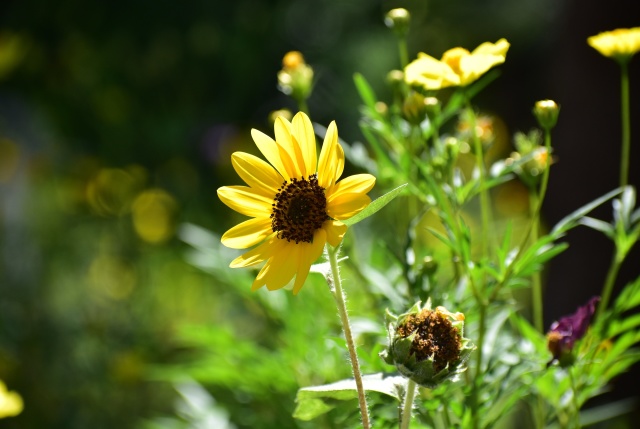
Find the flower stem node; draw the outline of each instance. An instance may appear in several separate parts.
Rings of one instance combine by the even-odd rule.
[[[408,312],[397,316],[387,312],[387,326],[390,346],[379,355],[388,363],[396,366],[401,374],[422,386],[430,388],[434,388],[446,380],[455,380],[459,374],[466,370],[465,364],[475,347],[469,340],[463,337],[464,317],[463,313],[452,313],[443,307],[437,307],[432,311],[430,299],[424,308],[419,301]]]
[[[401,8],[397,8],[389,11],[385,16],[384,22],[386,26],[394,31],[398,38],[404,38],[407,34],[409,29],[410,23],[410,14],[407,9]]]
[[[548,131],[552,129],[556,124],[558,119],[560,109],[558,105],[555,101],[551,100],[541,100],[536,102],[533,109],[533,113],[537,120],[539,124],[544,130]]]

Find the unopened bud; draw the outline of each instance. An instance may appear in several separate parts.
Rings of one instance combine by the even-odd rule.
[[[425,97],[417,92],[411,92],[404,101],[402,108],[403,115],[406,120],[412,124],[418,125],[425,120],[426,116],[427,108],[425,104]]]
[[[278,87],[283,93],[292,97],[296,100],[306,100],[309,96],[312,90],[314,73],[312,68],[304,62],[304,58],[300,52],[296,51],[289,51],[283,58],[283,68],[278,73]]]
[[[409,29],[410,23],[410,13],[406,9],[402,8],[397,8],[389,11],[386,15],[384,21],[386,26],[394,31],[398,37],[403,38],[405,37]]]
[[[551,100],[541,100],[536,102],[533,109],[533,113],[537,120],[540,126],[544,129],[548,131],[552,129],[556,124],[558,119],[559,113],[559,107],[555,101]]]

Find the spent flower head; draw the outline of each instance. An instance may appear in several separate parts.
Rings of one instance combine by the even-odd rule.
[[[596,296],[591,298],[584,306],[579,307],[575,313],[563,317],[552,324],[547,335],[547,345],[553,356],[551,363],[556,360],[563,366],[571,365],[574,358],[572,352],[575,342],[584,336],[590,324],[600,298]]]
[[[219,188],[217,192],[222,202],[234,210],[251,218],[228,230],[221,238],[223,245],[237,249],[244,249],[259,245],[231,262],[231,268],[247,267],[265,262],[252,285],[253,291],[265,285],[270,291],[285,287],[295,276],[293,291],[296,295],[306,280],[311,265],[321,254],[325,243],[335,246],[339,245],[347,229],[341,221],[349,218],[361,211],[371,202],[366,194],[374,187],[375,177],[369,174],[357,174],[338,181],[344,169],[344,152],[338,141],[338,134],[335,122],[331,122],[326,133],[318,160],[316,153],[316,142],[311,120],[301,111],[290,122],[281,115],[274,120],[275,140],[253,128],[252,136],[258,148],[269,162],[244,152],[232,153],[232,165],[238,174],[249,186],[227,186]]]
[[[626,62],[630,60],[633,55],[640,51],[640,27],[622,28],[604,32],[592,36],[587,39],[588,44],[604,56],[615,59],[620,62]]]
[[[508,41],[503,38],[494,43],[485,42],[471,52],[461,47],[456,47],[445,52],[440,61],[424,53],[419,53],[418,58],[405,67],[405,79],[408,85],[421,87],[426,90],[436,90],[451,86],[466,86],[472,83],[493,67],[504,62],[510,45]]]
[[[388,321],[387,326],[389,341],[389,347],[381,353],[381,357],[388,363],[394,365],[402,375],[425,387],[433,388],[447,379],[453,379],[460,373],[466,370],[465,363],[475,348],[463,335],[464,323],[464,315],[460,313],[452,313],[443,307],[438,307],[434,310],[431,309],[430,300],[425,307],[421,307],[420,302],[416,303],[408,312],[398,316],[388,313]]]

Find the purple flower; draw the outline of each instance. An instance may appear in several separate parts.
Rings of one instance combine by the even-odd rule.
[[[596,296],[591,298],[586,305],[579,307],[575,313],[571,315],[563,317],[552,324],[547,334],[548,348],[553,354],[553,360],[558,360],[570,354],[575,342],[584,336],[594,314],[600,298]]]

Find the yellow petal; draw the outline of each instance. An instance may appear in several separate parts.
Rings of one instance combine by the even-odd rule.
[[[268,197],[273,198],[284,181],[283,177],[270,165],[266,162],[257,157],[247,153],[241,152],[236,152],[232,154],[232,164],[235,170],[242,179],[252,188]]]
[[[278,239],[286,243],[271,257],[269,262],[270,268],[264,279],[267,288],[271,291],[279,289],[287,285],[287,284],[293,277],[297,271],[299,258],[299,246],[292,242],[288,242]]]
[[[261,218],[254,218],[243,222],[226,231],[221,238],[222,244],[228,247],[236,249],[246,249],[262,241],[271,234],[273,233],[271,226],[271,219],[267,217],[265,218],[259,217]]]
[[[302,157],[303,157],[306,171],[305,175],[307,176],[316,172],[317,162],[316,140],[312,124],[307,115],[303,112],[300,112],[295,115],[292,121],[293,133],[297,140],[300,146]]]
[[[307,278],[311,265],[319,258],[322,253],[326,240],[327,235],[324,229],[321,228],[314,233],[314,237],[312,243],[303,243],[300,249],[300,253],[295,281],[293,289],[293,294],[295,295],[299,292]]]
[[[269,259],[278,248],[275,234],[272,238],[253,249],[234,259],[229,266],[232,268],[241,268],[255,265]]]
[[[326,189],[335,183],[336,170],[339,166],[338,163],[338,152],[337,154],[338,138],[337,127],[334,120],[332,121],[327,130],[321,150],[318,168],[318,181],[320,186]]]
[[[338,180],[341,176],[344,170],[345,160],[344,151],[341,145],[338,143],[336,146],[336,162],[337,164],[334,178],[333,183],[337,182]]]
[[[505,57],[508,50],[510,46],[509,42],[503,37],[494,44],[489,42],[485,42],[478,46],[472,53],[472,55],[480,54],[487,55],[495,55]]]
[[[463,86],[471,83],[476,80],[494,66],[504,62],[506,57],[506,53],[510,45],[505,39],[500,39],[496,44],[485,42],[476,48],[471,55],[463,57],[460,61],[460,84]]]
[[[367,195],[356,193],[344,193],[337,196],[330,201],[327,201],[327,213],[331,218],[339,220],[348,219],[367,207],[371,200]]]
[[[252,217],[267,217],[271,214],[273,199],[265,196],[249,187],[241,186],[226,186],[218,189],[217,192],[218,196],[222,202],[232,209],[244,215]]]
[[[260,288],[265,285],[265,278],[268,274],[271,267],[269,260],[262,268],[255,279],[252,284],[251,290],[254,291]]]
[[[290,177],[281,158],[282,149],[275,141],[265,134],[256,129],[252,129],[251,132],[252,137],[257,147],[265,157],[276,169],[283,177],[285,180],[289,180]]]
[[[283,158],[283,162],[291,177],[299,178],[307,175],[303,157],[301,152],[300,145],[296,138],[292,134],[292,126],[286,119],[279,115],[275,120],[274,127],[276,142],[284,151],[290,161],[286,162]]]
[[[424,53],[419,53],[418,58],[405,67],[404,71],[406,83],[413,86],[419,86],[427,90],[436,90],[450,86],[455,86],[459,84],[459,77],[450,66]]]
[[[327,200],[333,200],[335,197],[344,193],[360,193],[364,194],[370,191],[374,186],[376,179],[375,177],[369,174],[358,174],[347,177],[338,182],[332,187],[326,191]]]
[[[331,246],[335,247],[339,245],[343,238],[347,230],[347,227],[348,226],[337,220],[329,220],[324,222],[322,229],[326,230],[327,236],[327,241]]]

